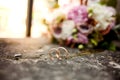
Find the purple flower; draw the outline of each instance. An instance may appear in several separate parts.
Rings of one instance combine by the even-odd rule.
[[[70,10],[67,15],[67,18],[74,21],[76,25],[79,25],[86,22],[88,20],[88,16],[87,7],[82,5],[78,5],[80,6],[77,6]]]
[[[77,28],[80,33],[88,35],[91,33],[92,33],[93,29],[94,28],[90,25],[86,24],[80,24],[82,25],[77,25]]]
[[[79,45],[79,43],[86,44],[88,43],[88,39],[87,36],[81,33],[77,33],[77,35],[75,39],[73,36],[72,36],[67,39],[67,45],[70,44],[74,43],[78,43]]]
[[[87,44],[88,43],[88,39],[87,36],[80,33],[77,34],[78,38],[73,40],[73,42],[78,43]]]

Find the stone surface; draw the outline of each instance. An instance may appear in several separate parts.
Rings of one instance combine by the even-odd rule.
[[[49,44],[43,39],[0,39],[0,80],[120,80],[120,51],[116,51],[114,52],[105,50],[103,51],[96,51],[92,50],[86,51],[79,51],[78,49],[74,49],[66,47],[65,48],[69,51],[69,55],[67,59],[65,58],[64,58],[61,60],[60,60],[56,58],[53,60],[51,60],[49,55],[47,54],[49,53],[51,49],[60,47],[60,46],[53,44]],[[15,54],[21,54],[22,56],[17,61],[14,57]],[[61,55],[63,53],[65,53],[61,51]]]

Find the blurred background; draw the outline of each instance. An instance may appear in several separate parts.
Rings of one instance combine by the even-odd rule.
[[[41,9],[40,5],[41,7],[40,3],[44,0],[0,0],[0,38],[22,38],[30,36],[33,37],[41,37],[42,34],[47,32],[46,27],[43,25],[41,24],[40,7]]]
[[[48,5],[45,4],[45,1],[47,0],[0,0],[0,38],[20,38],[29,37],[38,38],[44,36],[42,35],[47,35],[47,37],[50,37],[49,33],[48,33],[46,25],[43,24],[43,15],[41,14],[47,15],[45,10],[47,10]],[[115,7],[118,13],[117,24],[119,24],[120,22],[120,0],[100,0],[104,3],[110,6],[111,6]],[[54,2],[60,1],[58,0],[49,0],[47,1],[52,2],[48,4],[51,5],[49,6],[54,5]],[[100,1],[98,0],[90,0],[93,1]],[[67,0],[60,0],[64,2]]]

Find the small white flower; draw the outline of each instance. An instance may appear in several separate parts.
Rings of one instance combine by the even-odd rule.
[[[94,4],[100,2],[100,0],[88,0],[88,5]]]
[[[53,12],[47,13],[49,14],[45,16],[45,18],[47,21],[47,22],[51,23],[55,21],[57,18],[61,16],[61,17],[65,17],[64,13],[59,9],[56,9],[58,10],[54,10]]]
[[[68,5],[70,6],[70,4],[73,6],[80,5],[80,4],[79,0],[58,0],[58,2],[59,6],[63,8],[64,7]]]

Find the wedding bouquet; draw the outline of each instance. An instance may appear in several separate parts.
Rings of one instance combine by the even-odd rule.
[[[109,34],[109,33],[115,25],[116,23],[116,12],[114,8],[109,6],[103,5],[98,2],[97,2],[93,4],[89,3],[89,5],[87,0],[79,0],[79,4],[74,4],[74,2],[71,2],[67,4],[61,6],[60,4],[59,7],[51,12],[48,16],[49,16],[49,19],[46,19],[46,20],[48,23],[49,28],[52,35],[55,40],[62,45],[64,45],[72,47],[78,47],[80,49],[89,48],[93,48],[97,47],[101,45],[105,45],[105,36]],[[112,39],[112,36],[111,37]]]

